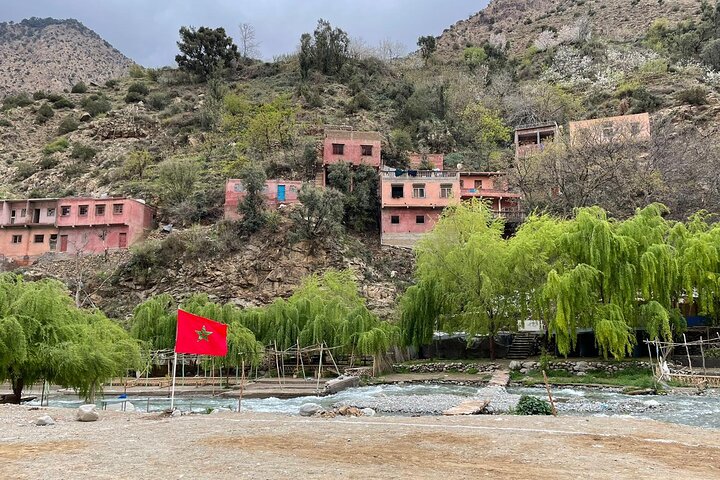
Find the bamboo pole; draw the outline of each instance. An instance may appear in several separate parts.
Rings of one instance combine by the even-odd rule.
[[[706,366],[704,353],[703,342],[703,336],[702,338],[701,336],[700,341],[701,339],[700,346],[702,361],[703,375],[705,375],[707,374],[706,370]]]
[[[321,344],[320,347],[319,367],[318,369],[316,387],[316,391],[320,392],[319,391],[319,386],[321,375],[322,368],[323,350],[323,345],[325,344]]]
[[[298,349],[298,353],[302,370],[303,379],[307,378],[306,377],[305,371],[304,368],[304,363],[302,358],[302,354],[300,350],[300,345],[299,338],[297,339]]]
[[[280,373],[280,368],[278,356],[277,346],[277,342],[275,340],[274,345],[274,352],[276,367],[278,375],[278,383],[280,386],[282,391],[283,384],[282,386],[282,381]]]
[[[545,370],[543,370],[543,375],[546,388],[546,389],[552,409],[552,414],[553,416],[557,416],[557,412],[551,392],[547,376]]]
[[[329,354],[335,368],[338,374],[339,375],[340,375],[340,371],[332,353],[332,351],[328,349]],[[324,346],[324,341],[323,344]]]
[[[693,371],[691,357],[690,358],[689,350],[685,334],[683,334],[684,345],[686,350],[686,353],[689,365],[690,372],[692,375]]]

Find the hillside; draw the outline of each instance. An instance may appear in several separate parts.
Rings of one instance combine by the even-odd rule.
[[[668,205],[670,219],[684,219],[701,209],[720,214],[720,186],[715,159],[720,155],[720,64],[706,46],[720,43],[720,15],[711,7],[698,14],[698,2],[651,2],[639,0],[624,8],[609,2],[494,2],[483,12],[455,25],[440,38],[438,50],[427,57],[386,61],[364,52],[338,56],[341,63],[329,72],[303,63],[297,54],[269,63],[246,60],[212,78],[197,78],[186,70],[130,68],[128,74],[90,85],[84,92],[66,93],[68,84],[39,93],[31,82],[22,85],[22,93],[6,98],[0,109],[0,197],[11,198],[109,194],[139,197],[158,207],[158,222],[175,225],[173,234],[154,233],[149,241],[108,265],[98,265],[95,279],[84,279],[87,300],[118,315],[126,315],[135,303],[155,293],[168,292],[181,297],[198,290],[242,306],[269,303],[274,296],[288,296],[304,274],[332,268],[352,267],[375,312],[391,317],[395,300],[411,280],[412,254],[379,247],[377,212],[367,215],[375,199],[345,192],[342,225],[345,235],[327,235],[321,248],[314,249],[292,237],[296,227],[287,212],[269,214],[262,229],[252,232],[234,222],[221,221],[225,180],[240,176],[249,167],[258,167],[269,178],[313,181],[320,167],[320,144],[324,125],[343,125],[381,132],[384,162],[402,168],[408,151],[445,153],[447,167],[463,164],[466,169],[506,171],[512,187],[524,196],[523,207],[569,217],[575,208],[598,204],[622,219],[653,201]],[[556,121],[563,132],[570,121],[648,111],[652,125],[652,140],[638,149],[615,144],[608,148],[573,150],[561,134],[558,147],[528,161],[514,158],[513,126],[540,121]],[[42,261],[31,269],[33,276],[53,275],[77,285],[73,264]],[[591,20],[580,29],[560,35],[563,25],[587,15]],[[510,48],[493,41],[490,35],[506,34]],[[544,30],[543,42],[533,44]]]
[[[92,31],[76,20],[62,20],[31,18],[18,23],[0,23],[0,99],[8,94],[24,91],[34,92],[38,90],[59,91],[68,90],[77,82],[94,83],[102,83],[111,78],[115,78],[126,74],[133,62]]]
[[[579,28],[608,41],[625,42],[640,40],[655,19],[665,18],[674,23],[686,20],[698,20],[702,0],[676,0],[672,1],[642,0],[492,0],[485,9],[464,20],[459,21],[444,31],[438,40],[438,50],[450,58],[469,45],[481,45],[487,42],[504,46],[508,41],[512,52],[521,52],[542,38],[543,32],[552,32],[559,36],[576,35]]]

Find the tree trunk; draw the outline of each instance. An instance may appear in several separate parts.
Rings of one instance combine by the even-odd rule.
[[[494,361],[495,359],[495,352],[494,339],[494,335],[492,334],[489,335],[490,347],[490,359]]]
[[[16,404],[20,404],[22,396],[22,392],[24,388],[24,381],[22,377],[12,379],[12,386],[13,396],[12,403]]]

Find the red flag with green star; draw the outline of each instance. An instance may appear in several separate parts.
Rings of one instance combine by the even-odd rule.
[[[216,356],[225,356],[227,353],[227,325],[217,322],[186,312],[182,310],[178,310],[177,332],[175,350],[176,353],[183,353]]]

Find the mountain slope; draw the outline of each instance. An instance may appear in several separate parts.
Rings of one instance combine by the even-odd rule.
[[[492,0],[486,8],[465,20],[459,21],[443,32],[438,41],[438,51],[447,53],[464,49],[467,45],[481,45],[485,42],[502,45],[509,41],[511,51],[520,52],[534,43],[543,31],[560,32],[577,28],[578,24],[585,22],[595,34],[608,40],[621,41],[637,40],[643,36],[654,20],[663,17],[674,23],[687,19],[695,19],[700,15],[701,0],[675,0],[671,1],[645,0]]]
[[[76,20],[60,20],[31,18],[18,23],[0,23],[0,97],[19,91],[30,92],[41,90],[60,91],[71,88],[78,81],[100,83],[112,78],[116,78],[126,74],[133,62],[91,30]]]

